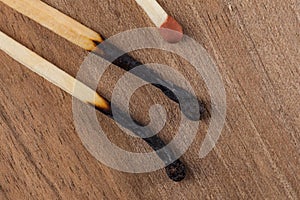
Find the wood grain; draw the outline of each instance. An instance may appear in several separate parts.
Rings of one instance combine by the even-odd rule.
[[[300,83],[299,79],[300,53],[299,1],[295,0],[280,1],[255,0],[251,1],[225,0],[200,1],[194,0],[178,1],[158,0],[160,4],[183,25],[185,33],[192,37],[206,48],[217,64],[225,85],[227,96],[227,114],[225,127],[215,149],[205,159],[200,159],[197,155],[210,119],[201,122],[195,141],[182,158],[188,166],[188,177],[180,183],[175,183],[168,179],[163,170],[142,174],[129,174],[110,169],[95,159],[84,147],[75,130],[72,117],[72,100],[69,95],[19,64],[0,50],[1,69],[0,78],[0,160],[0,199],[241,199],[300,199],[300,101]],[[0,2],[0,30],[7,34],[73,76],[75,76],[87,52],[72,44],[4,5]],[[129,29],[141,27],[154,26],[140,7],[132,0],[115,1],[111,0],[99,1],[45,0],[45,2],[107,37]],[[165,105],[173,117],[160,134],[166,141],[170,140],[176,127],[176,120],[180,120],[177,106],[166,98],[155,88],[147,86],[136,92],[132,99],[132,111],[134,116],[145,122],[149,120],[145,114],[151,104],[159,102]],[[144,50],[131,53],[142,62],[155,62],[169,65],[183,73],[191,82],[199,97],[209,104],[209,95],[201,78],[197,76],[186,62],[177,56],[155,50]],[[111,120],[99,114],[103,128],[111,140],[122,148],[134,151],[150,150],[143,141],[125,136]],[[102,83],[97,90],[109,100],[113,87],[124,71],[112,65],[102,78]]]

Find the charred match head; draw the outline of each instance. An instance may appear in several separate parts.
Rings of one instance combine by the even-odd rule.
[[[176,160],[165,168],[166,172],[170,179],[171,179],[176,182],[178,182],[184,179],[186,175],[186,168],[184,164],[179,160]]]

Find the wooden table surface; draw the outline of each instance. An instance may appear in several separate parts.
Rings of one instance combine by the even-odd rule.
[[[223,78],[227,96],[227,113],[225,125],[216,147],[202,160],[197,155],[209,123],[209,119],[202,121],[195,140],[181,159],[188,165],[188,175],[184,181],[176,183],[168,179],[163,169],[151,173],[133,174],[121,172],[110,168],[98,161],[85,149],[75,129],[73,121],[71,96],[29,70],[0,50],[0,86],[0,199],[191,199],[300,199],[300,83],[299,79],[300,53],[300,3],[296,0],[254,0],[250,1],[226,0],[213,0],[207,1],[189,0],[183,1],[157,0],[161,5],[183,25],[185,33],[193,38],[203,46],[214,59]],[[0,30],[75,77],[83,60],[88,53],[0,2]],[[108,38],[127,29],[154,26],[141,8],[132,0],[88,0],[84,1],[64,0],[42,0]],[[178,107],[163,96],[161,92],[151,86],[147,86],[138,90],[132,98],[132,115],[145,122],[149,120],[145,114],[151,104],[159,102],[165,104],[172,118],[160,134],[165,141],[170,141],[176,128],[176,120],[180,120]],[[186,62],[178,56],[156,50],[140,50],[131,54],[145,63],[152,62],[166,64],[181,72],[189,80],[197,93],[197,97],[204,100],[209,107],[210,99],[203,80],[195,75]],[[99,114],[101,125],[115,144],[129,151],[150,150],[141,139],[133,139],[125,134],[106,116]],[[124,72],[115,66],[111,66],[104,75],[98,89],[106,98],[110,99],[114,85]]]

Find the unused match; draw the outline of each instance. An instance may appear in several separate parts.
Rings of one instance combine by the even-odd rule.
[[[171,43],[175,43],[180,41],[181,40],[183,36],[183,32],[182,27],[175,19],[167,14],[167,13],[160,5],[156,0],[135,0],[140,7],[144,10],[151,20],[160,30],[160,32],[163,38],[167,41]]]

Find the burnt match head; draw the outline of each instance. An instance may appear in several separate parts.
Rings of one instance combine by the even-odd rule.
[[[194,106],[190,106],[187,104],[180,105],[180,107],[183,113],[189,120],[196,121],[205,119],[207,115],[207,111],[205,105],[202,101],[197,100],[199,110],[195,109],[194,110]]]
[[[196,121],[203,119],[206,117],[207,110],[205,105],[202,101],[197,99],[194,95],[187,91],[175,85],[169,86],[169,88],[163,85],[157,84],[152,84],[161,90],[164,94],[172,100],[179,104],[180,104],[180,108],[183,113],[189,120]],[[182,98],[180,103],[177,95]]]
[[[179,160],[176,160],[165,168],[166,170],[166,172],[169,178],[176,182],[178,182],[184,179],[186,175],[186,168],[184,164]]]

